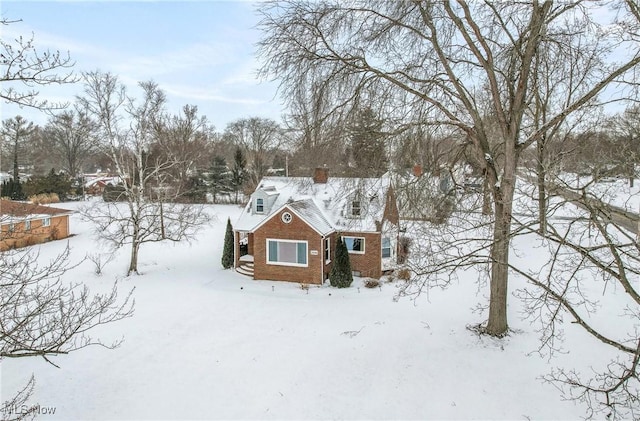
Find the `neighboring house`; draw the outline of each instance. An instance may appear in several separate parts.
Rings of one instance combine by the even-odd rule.
[[[118,177],[97,177],[89,180],[85,183],[84,188],[86,194],[91,195],[102,195],[106,186],[113,186],[118,185],[122,180]]]
[[[370,178],[329,178],[327,168],[317,168],[313,177],[266,177],[262,179],[234,227],[235,249],[235,267],[237,271],[257,279],[287,281],[314,284],[321,284],[328,278],[334,258],[336,241],[342,236],[349,250],[352,270],[356,275],[379,278],[384,271],[393,269],[396,263],[398,232],[398,210],[390,177]]]
[[[23,247],[52,240],[62,239],[69,236],[69,217],[73,212],[65,209],[8,200],[0,200],[0,250]]]

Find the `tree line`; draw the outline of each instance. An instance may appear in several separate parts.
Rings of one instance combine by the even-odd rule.
[[[259,45],[262,77],[278,80],[290,110],[281,124],[250,118],[231,123],[219,137],[208,132],[193,108],[186,107],[178,117],[164,113],[165,95],[152,81],[139,83],[140,96],[127,92],[115,75],[94,72],[83,75],[85,90],[75,109],[94,123],[95,144],[103,153],[105,164],[130,181],[125,183],[127,238],[112,237],[112,242],[131,242],[132,262],[141,242],[189,238],[197,213],[185,224],[177,216],[181,211],[164,207],[194,190],[192,176],[212,168],[219,194],[225,194],[224,174],[234,170],[230,163],[245,163],[248,190],[270,169],[288,167],[290,175],[306,175],[313,166],[330,164],[337,174],[369,176],[419,163],[433,172],[464,163],[482,180],[481,211],[477,212],[476,203],[459,202],[469,209],[436,226],[425,226],[414,252],[425,259],[413,268],[412,286],[418,289],[447,285],[463,269],[473,267],[488,284],[489,297],[483,306],[486,320],[473,328],[477,333],[497,337],[509,335],[508,303],[519,298],[541,335],[540,349],[552,354],[560,350],[562,317],[566,317],[613,353],[608,365],[589,377],[561,368],[548,377],[567,397],[582,400],[597,414],[627,417],[638,413],[638,362],[640,358],[637,318],[640,296],[633,281],[640,273],[638,240],[611,219],[607,208],[589,199],[590,192],[582,186],[575,189],[583,199],[559,200],[549,191],[563,181],[558,175],[565,170],[598,178],[621,175],[633,180],[637,161],[637,69],[640,62],[640,10],[633,0],[591,2],[580,0],[558,2],[371,1],[351,0],[312,2],[292,1],[265,1],[258,6],[263,37]],[[7,60],[1,96],[6,101],[46,108],[33,90],[20,91],[10,83],[38,79],[43,69],[61,73],[56,82],[71,82],[69,59],[53,53],[40,60]],[[627,295],[628,304],[620,311],[628,325],[624,336],[589,321],[597,300],[583,288],[597,284],[605,294],[612,283]],[[513,257],[514,240],[524,234],[538,234],[554,259],[547,265],[533,268]],[[533,191],[525,192],[538,207],[523,217],[517,208],[522,170],[536,180]],[[554,220],[551,215],[578,201],[585,213]],[[609,119],[602,116],[605,105],[613,103],[625,104],[625,111]],[[100,229],[109,235],[115,216],[94,215],[96,221],[108,221]],[[21,41],[13,49],[34,53],[31,42]],[[19,167],[13,145],[9,170]],[[153,225],[129,224],[146,216]],[[192,148],[202,154],[212,148],[203,164]],[[183,228],[172,232],[171,221]],[[129,273],[138,271],[132,263]]]

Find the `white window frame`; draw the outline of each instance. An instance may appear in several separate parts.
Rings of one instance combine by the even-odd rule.
[[[263,214],[264,212],[264,199],[262,198],[256,198],[256,213]],[[258,208],[261,207],[261,210]],[[262,203],[259,203],[260,202]]]
[[[14,222],[10,222],[8,225],[8,232],[11,233],[15,232],[15,224]]]
[[[31,221],[29,220],[25,220],[24,223],[24,230],[27,231],[31,230]]]
[[[308,241],[304,240],[294,240],[271,238],[267,238],[265,251],[266,257],[266,263],[270,265],[284,266],[299,267],[309,267],[309,250]],[[270,261],[269,250],[269,241],[292,243],[304,243],[306,248],[306,264],[294,263],[275,261]],[[297,247],[296,252],[297,254]]]
[[[331,237],[327,237],[326,239],[325,237],[323,244],[324,252],[325,264],[327,264],[331,262]]]
[[[392,258],[393,258],[393,246],[391,237],[382,237],[381,240],[381,258],[385,259]],[[384,247],[384,242],[385,238],[388,239],[389,243],[389,247]],[[389,256],[384,257],[384,252],[385,248],[389,250]]]
[[[43,218],[42,226],[45,227],[49,227],[51,224],[51,219],[50,217],[47,217]]]
[[[366,241],[365,237],[349,236],[342,236],[342,239],[347,247],[348,252],[351,254],[365,254],[366,252]],[[347,238],[354,239],[358,239],[362,240],[361,242],[362,246],[362,250],[360,251],[354,250],[350,250],[347,245],[346,240]]]

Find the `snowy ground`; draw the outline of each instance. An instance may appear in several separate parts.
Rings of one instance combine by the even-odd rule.
[[[380,290],[362,288],[360,279],[346,291],[325,287],[302,290],[298,284],[256,281],[219,267],[227,216],[234,220],[241,210],[233,206],[210,206],[218,220],[202,230],[197,241],[191,244],[144,244],[140,258],[141,275],[123,279],[120,285],[123,293],[135,287],[136,310],[133,317],[93,332],[106,341],[124,336],[125,342],[114,351],[96,347],[53,358],[59,369],[38,358],[3,360],[1,364],[2,401],[8,398],[35,373],[37,383],[34,397],[43,410],[54,407],[56,414],[42,415],[40,419],[401,419],[576,419],[584,414],[584,407],[560,399],[556,389],[538,379],[560,362],[582,361],[593,343],[579,333],[566,335],[572,346],[557,360],[549,361],[535,353],[538,339],[533,327],[521,320],[516,299],[510,307],[510,325],[516,332],[502,341],[478,337],[465,327],[483,319],[471,309],[485,301],[486,290],[478,287],[473,272],[460,275],[460,281],[446,290],[434,290],[414,300],[395,299],[399,284],[386,282]],[[120,255],[97,277],[89,261],[67,273],[67,280],[83,281],[98,291],[112,284],[126,270],[127,249],[122,249]],[[69,242],[77,259],[96,249],[89,225],[73,215]],[[59,253],[67,242],[61,240],[41,246],[43,258]],[[524,240],[515,246],[526,254],[530,245]],[[60,204],[72,208],[77,204]]]
[[[593,177],[589,176],[579,176],[575,174],[565,174],[561,174],[559,178],[570,188],[575,189],[585,187],[596,197],[606,203],[617,206],[631,212],[638,213],[640,210],[640,180],[635,179],[634,186],[630,187],[629,179],[608,177],[603,181],[593,183]]]

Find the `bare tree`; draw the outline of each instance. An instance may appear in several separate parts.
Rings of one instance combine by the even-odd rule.
[[[269,163],[270,154],[279,146],[282,140],[280,126],[274,121],[266,118],[252,117],[253,118],[240,119],[228,124],[224,134],[225,138],[243,148],[248,155],[250,181],[256,186],[260,179],[265,176],[270,164]]]
[[[634,187],[634,180],[637,175],[635,166],[640,163],[640,105],[635,104],[627,108],[622,113],[612,117],[610,124],[610,128],[617,140],[616,150],[621,156],[624,167],[624,175],[629,178],[630,187]]]
[[[95,345],[111,348],[119,346],[121,339],[106,343],[91,336],[90,331],[97,326],[108,324],[130,317],[133,313],[132,289],[123,299],[118,298],[117,284],[113,286],[110,291],[102,294],[91,294],[87,286],[81,283],[66,284],[60,277],[73,267],[69,262],[70,248],[66,247],[65,251],[49,262],[43,264],[38,252],[13,250],[0,253],[0,361],[5,358],[41,357],[57,367],[50,357],[65,354],[90,346]],[[24,405],[34,389],[34,378],[13,398],[3,402],[3,419],[8,419],[11,414],[4,411]],[[27,411],[18,414],[17,419],[29,415]]]
[[[147,242],[189,240],[195,234],[198,227],[209,220],[202,206],[168,203],[179,194],[161,183],[167,173],[184,163],[177,160],[158,135],[159,119],[162,115],[166,99],[164,94],[154,82],[141,82],[142,100],[138,103],[126,93],[124,86],[119,83],[117,77],[109,73],[91,72],[85,75],[85,96],[78,99],[86,111],[97,123],[97,148],[110,157],[123,184],[122,203],[98,203],[83,210],[84,215],[95,223],[98,236],[116,248],[126,243],[132,244],[127,275],[138,272],[138,258],[140,246]]]
[[[312,168],[331,163],[331,171],[338,174],[348,167],[349,156],[344,138],[347,110],[329,113],[333,105],[333,98],[329,89],[325,89],[323,81],[319,79],[315,80],[311,79],[307,90],[298,90],[289,103],[289,113],[284,119],[286,137],[291,138],[291,144],[293,151],[290,165],[295,173],[300,171],[299,175],[309,175]]]
[[[208,165],[211,152],[212,141],[215,131],[205,116],[198,116],[198,107],[193,105],[185,105],[180,114],[172,116],[163,116],[158,122],[158,135],[159,141],[163,146],[161,151],[170,155],[164,158],[177,163],[170,171],[165,172],[169,179],[167,181],[182,191],[188,188],[188,182],[190,178],[198,175],[200,171]]]
[[[545,240],[538,245],[549,253],[549,262],[541,266],[522,263],[510,265],[511,270],[528,281],[527,285],[518,289],[516,294],[525,304],[524,314],[537,325],[540,336],[539,353],[551,355],[565,350],[564,331],[572,330],[571,325],[577,325],[603,347],[592,355],[588,374],[583,371],[585,367],[559,367],[546,376],[546,380],[558,386],[564,397],[581,401],[587,406],[589,417],[606,415],[608,419],[636,419],[640,414],[640,323],[640,294],[636,281],[640,273],[640,248],[635,233],[635,223],[626,213],[607,203],[613,192],[603,189],[603,185],[592,181],[580,184],[566,183],[560,188],[555,184],[549,189],[554,195],[550,203]],[[533,236],[536,224],[524,224],[516,219],[516,231],[523,235]],[[616,316],[616,323],[610,323],[611,314]]]
[[[261,74],[280,79],[283,98],[292,98],[298,90],[307,89],[307,74],[323,74],[338,99],[337,104],[357,100],[373,91],[379,94],[379,102],[390,120],[412,124],[412,115],[431,116],[430,121],[420,123],[452,126],[464,133],[488,180],[494,212],[493,228],[490,237],[490,292],[488,320],[482,331],[499,337],[507,333],[507,295],[512,217],[517,168],[521,153],[535,143],[544,133],[593,101],[610,84],[630,76],[640,60],[640,55],[631,53],[623,62],[606,61],[612,45],[624,45],[636,53],[639,44],[615,31],[600,32],[584,3],[580,0],[555,4],[548,2],[467,2],[460,1],[426,2],[353,1],[334,2],[273,1],[261,4],[263,40],[259,44],[264,63]],[[542,44],[559,41],[558,34],[563,32],[569,19],[583,22],[569,38],[560,40],[570,44],[569,52],[574,52],[587,45],[601,45],[596,49],[599,58],[589,78],[578,81],[585,87],[572,100],[554,111],[539,128],[526,123],[525,116],[532,96],[533,70]],[[637,5],[630,0],[623,4],[629,10],[637,12]],[[487,101],[478,102],[476,98],[481,91],[486,94]],[[489,128],[485,123],[488,114],[496,121]]]
[[[0,97],[4,102],[45,110],[64,108],[67,104],[53,103],[38,98],[39,91],[34,88],[48,85],[74,83],[76,79],[71,70],[74,64],[69,55],[65,55],[58,51],[37,51],[33,37],[27,39],[21,36],[15,39],[9,40],[4,37],[0,40],[0,81],[3,85],[0,89]],[[0,22],[0,26],[5,26],[17,22],[2,18]],[[27,91],[23,89],[26,85]]]
[[[134,303],[130,293],[122,300],[118,301],[116,285],[108,293],[92,295],[86,286],[80,283],[64,284],[60,278],[69,268],[69,247],[60,256],[43,265],[37,253],[21,250],[0,252],[0,359],[41,356],[51,363],[50,356],[68,353],[92,345],[115,347],[119,342],[105,343],[89,334],[90,330],[97,326],[117,321],[132,315]],[[37,52],[32,39],[27,40],[20,37],[14,40],[0,39],[0,51],[1,81],[0,98],[6,102],[46,110],[61,108],[66,104],[54,104],[37,98],[38,92],[34,87],[56,84],[73,83],[75,79],[71,71],[73,61],[57,52]],[[3,409],[22,407],[27,404],[35,388],[34,376],[12,399],[3,395]],[[31,405],[31,409],[18,414],[3,413],[3,419],[32,419],[35,406]],[[12,22],[3,18],[0,22],[1,27]]]
[[[81,173],[84,162],[93,150],[94,142],[92,138],[92,133],[94,129],[94,124],[82,110],[71,111],[64,111],[51,117],[48,124],[45,128],[44,136],[50,140],[54,149],[52,151],[59,159],[63,166],[62,167],[69,175],[75,178]]]

